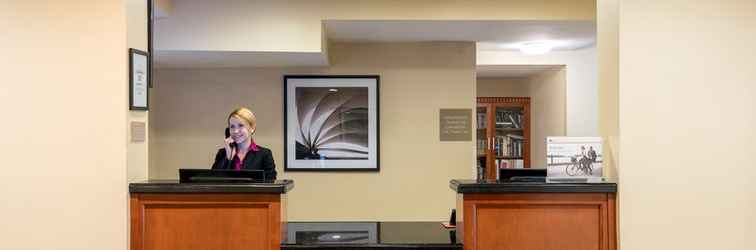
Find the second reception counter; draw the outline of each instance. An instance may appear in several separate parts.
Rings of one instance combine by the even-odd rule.
[[[280,249],[280,243],[286,231],[285,206],[285,194],[294,187],[293,180],[280,180],[268,182],[225,184],[180,183],[176,181],[150,181],[130,184],[130,250],[168,250],[172,249],[191,250],[222,249],[227,250],[271,250]]]
[[[457,194],[457,239],[462,241],[465,250],[488,250],[507,249],[530,250],[616,250],[616,208],[615,197],[617,185],[611,182],[571,184],[559,184],[540,182],[511,182],[464,180],[452,180],[449,185]]]

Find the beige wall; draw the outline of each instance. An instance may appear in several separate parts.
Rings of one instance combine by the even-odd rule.
[[[565,51],[554,51],[541,55],[525,55],[519,51],[493,50],[478,50],[477,55],[477,65],[495,65],[499,67],[513,65],[517,66],[530,65],[551,65],[557,67],[562,66],[566,68],[565,76],[566,80],[566,136],[599,136],[598,126],[599,122],[598,105],[597,52],[595,46],[582,49]]]
[[[130,131],[131,127],[130,122],[144,122],[146,127],[149,128],[148,111],[128,111],[127,120],[127,127],[129,135],[126,139],[127,147],[127,158],[128,180],[133,181],[146,180],[148,177],[148,159],[149,129],[147,129],[145,142],[131,142]],[[127,48],[135,48],[143,51],[147,51],[147,25],[148,21],[147,12],[147,0],[127,0],[126,3],[127,22],[126,26],[127,44]],[[128,105],[128,97],[124,99],[125,105]],[[128,94],[128,87],[126,87]],[[124,49],[124,52],[128,49]]]
[[[235,107],[242,105],[251,107],[257,114],[259,121],[256,140],[273,150],[280,178],[295,179],[296,186],[289,196],[288,212],[289,220],[380,220],[387,221],[428,220],[434,221],[447,219],[449,211],[455,206],[455,194],[447,187],[450,179],[472,177],[475,152],[473,142],[439,142],[438,113],[441,108],[473,108],[475,93],[475,51],[473,43],[448,43],[422,44],[408,43],[404,44],[334,44],[330,48],[332,66],[328,68],[280,69],[161,70],[157,72],[157,84],[151,120],[154,131],[151,149],[155,164],[151,165],[150,176],[156,178],[176,178],[176,169],[182,167],[207,168],[211,165],[214,154],[222,142],[222,130],[225,126],[225,116]],[[283,120],[282,99],[283,91],[282,74],[377,74],[381,75],[380,92],[380,173],[343,173],[283,172]]]
[[[619,0],[597,0],[597,7],[598,11],[597,18],[597,39],[598,61],[598,111],[600,119],[598,126],[599,133],[604,140],[603,147],[603,156],[604,175],[613,178],[617,177],[619,153],[619,86],[618,82],[619,44]]]
[[[171,50],[269,51],[308,52],[319,52],[323,50],[321,20],[593,20],[596,14],[595,1],[587,0],[556,1],[552,0],[468,0],[464,1],[444,0],[419,0],[407,1],[385,0],[362,1],[346,0],[283,0],[229,1],[185,0],[174,2],[171,16],[157,21],[155,43],[156,49]]]
[[[531,97],[531,142],[530,146],[531,154],[531,167],[546,167],[546,136],[566,136],[566,69],[561,66],[554,69],[548,70],[523,78],[477,78],[477,97]]]
[[[693,250],[716,249],[756,249],[756,211],[756,162],[756,75],[753,60],[756,56],[756,31],[755,1],[697,1],[694,5],[689,1],[622,1],[619,7],[619,77],[620,179],[620,247],[624,250],[657,249],[682,249]]]
[[[531,135],[531,165],[534,167],[541,167],[545,168],[547,163],[546,154],[546,137],[551,136],[564,136],[566,133],[566,92],[565,67],[558,67],[558,68],[542,72],[528,78],[529,83],[528,88],[531,98],[531,126],[532,130]]]
[[[127,203],[126,128],[127,106],[123,104],[127,97],[126,12],[123,1],[3,1],[0,5],[0,28],[5,38],[0,39],[0,66],[3,78],[0,88],[0,112],[4,116],[0,126],[0,152],[3,167],[0,185],[0,222],[0,249],[111,249],[118,250],[127,248]]]
[[[477,97],[528,97],[531,95],[528,91],[528,78],[525,77],[521,78],[476,78],[476,93]]]

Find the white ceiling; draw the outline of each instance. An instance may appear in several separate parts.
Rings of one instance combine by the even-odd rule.
[[[553,50],[570,50],[593,46],[595,42],[595,24],[591,21],[400,21],[328,20],[324,22],[327,39],[337,42],[418,42],[441,41],[460,41],[477,42],[478,50],[515,50],[514,46],[521,42],[537,40],[557,41],[562,44]],[[160,68],[240,68],[247,67],[328,66],[328,57],[323,53],[301,52],[220,51],[192,51],[158,50],[155,53],[155,67]],[[504,70],[512,77],[527,73],[529,69],[523,69],[523,73],[515,69]],[[482,74],[492,74],[490,69]]]
[[[463,41],[478,42],[478,50],[516,50],[515,44],[531,41],[551,41],[559,44],[553,50],[573,50],[593,46],[596,39],[596,27],[594,22],[590,21],[461,21],[457,20],[441,21],[399,21],[387,20],[377,21],[349,20],[328,20],[324,22],[327,37],[332,41],[343,42],[416,42],[439,41]]]
[[[477,78],[519,78],[528,77],[545,71],[555,69],[563,66],[561,65],[478,65],[476,68]]]

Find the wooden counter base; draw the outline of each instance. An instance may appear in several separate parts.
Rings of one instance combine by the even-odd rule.
[[[495,250],[499,249],[536,250],[616,250],[615,193],[506,193],[492,194],[468,193],[458,194],[457,201],[458,221],[458,239],[463,239],[464,250]]]
[[[282,224],[285,220],[282,207],[283,194],[169,194],[132,193],[130,198],[131,230],[131,250],[204,250],[211,249],[240,250],[280,250],[280,243],[285,232]]]

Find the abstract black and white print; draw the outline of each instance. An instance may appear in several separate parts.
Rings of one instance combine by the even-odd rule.
[[[376,75],[285,75],[284,80],[284,157],[284,171],[380,171],[379,162],[379,85],[380,77]]]
[[[368,87],[296,87],[295,92],[296,118],[297,129],[296,140],[295,159],[300,160],[364,160],[368,159],[368,126],[369,122],[368,111]]]

